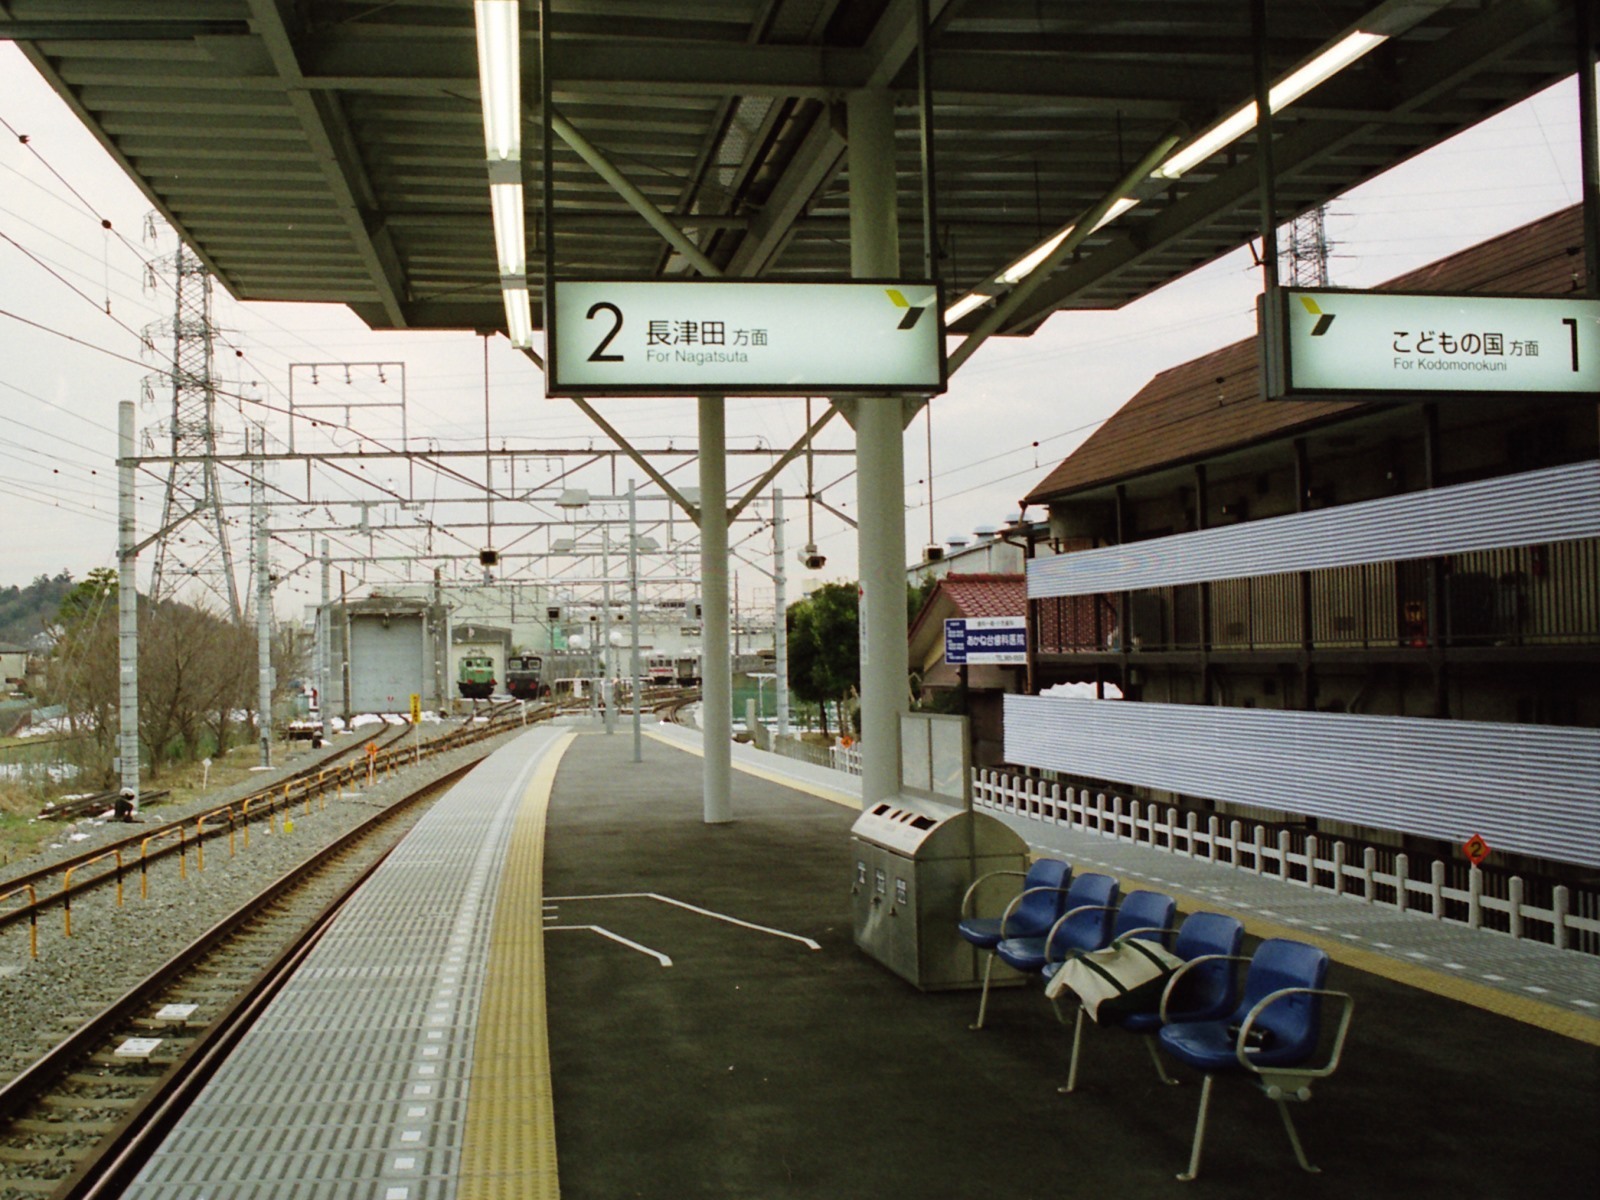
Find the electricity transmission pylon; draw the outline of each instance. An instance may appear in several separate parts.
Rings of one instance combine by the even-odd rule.
[[[1287,254],[1289,262],[1289,285],[1299,287],[1324,287],[1329,285],[1328,257],[1329,249],[1325,224],[1325,206],[1319,206],[1293,219],[1290,229]]]
[[[205,266],[181,241],[176,251],[150,265],[149,280],[169,279],[174,293],[173,318],[148,325],[144,334],[147,347],[156,351],[159,339],[171,338],[171,371],[146,378],[146,395],[154,399],[162,387],[171,386],[171,412],[167,424],[172,460],[167,474],[149,595],[154,602],[170,596],[189,580],[214,593],[237,624],[243,617],[222,505],[216,462],[218,434],[215,418],[214,329],[212,322],[212,280]]]

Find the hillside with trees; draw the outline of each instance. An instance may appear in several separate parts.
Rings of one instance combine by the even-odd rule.
[[[63,571],[54,577],[40,575],[26,586],[0,587],[0,642],[24,646],[55,622],[61,602],[76,586],[70,572]]]

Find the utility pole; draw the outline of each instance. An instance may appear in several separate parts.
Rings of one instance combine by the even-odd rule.
[[[789,735],[789,692],[786,626],[786,582],[783,495],[781,489],[773,489],[774,600],[775,611],[774,626],[774,666],[775,675],[777,734],[780,738]]]
[[[215,331],[212,321],[212,279],[201,260],[181,242],[174,254],[151,264],[148,278],[153,281],[169,271],[174,295],[172,323],[158,322],[144,329],[145,344],[153,350],[159,337],[170,334],[173,343],[170,371],[145,379],[146,396],[154,396],[157,385],[171,383],[171,409],[168,425],[171,456],[157,536],[150,590],[152,604],[173,595],[184,580],[192,579],[217,595],[234,623],[242,622],[242,609],[233,570],[233,561],[222,510],[216,463],[214,351]],[[147,236],[154,236],[154,220],[147,218]]]
[[[258,653],[258,733],[261,752],[261,767],[271,767],[272,683],[271,640],[271,587],[267,514],[265,502],[265,463],[259,458],[251,464],[251,501],[254,542],[255,597]],[[265,426],[256,426],[257,453],[264,456],[266,435]]]
[[[129,815],[137,814],[140,781],[139,758],[137,666],[138,659],[137,618],[135,455],[135,416],[133,403],[125,400],[118,405],[119,427],[119,553],[119,723],[118,746],[121,797],[128,802]]]
[[[331,659],[330,600],[330,542],[325,537],[321,542],[321,574],[320,605],[318,611],[316,647],[317,663],[317,703],[324,741],[332,733],[327,710],[328,699],[329,671]]]

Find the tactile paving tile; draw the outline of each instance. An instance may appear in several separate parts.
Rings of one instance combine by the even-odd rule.
[[[530,774],[562,731],[540,728],[494,753],[436,804],[363,887],[124,1195],[134,1200],[246,1200],[256,1197],[374,1196],[377,1200],[449,1200],[454,1195],[493,918],[514,819]]]

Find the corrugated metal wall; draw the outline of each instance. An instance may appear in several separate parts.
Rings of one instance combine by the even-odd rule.
[[[1454,554],[1443,575],[1439,630],[1430,631],[1426,624],[1428,585],[1426,564],[1414,561],[1371,563],[1310,571],[1312,642],[1313,648],[1359,648],[1434,645],[1547,645],[1593,643],[1600,635],[1600,537]],[[1210,581],[1211,625],[1208,646],[1218,650],[1294,648],[1301,643],[1298,573]],[[1037,648],[1047,654],[1114,646],[1118,607],[1114,596],[1049,596],[1032,601]],[[1134,632],[1142,649],[1198,649],[1198,583],[1135,591]],[[1102,613],[1102,637],[1098,646],[1093,637],[1092,604],[1098,599]]]
[[[1457,843],[1478,832],[1496,849],[1600,867],[1600,730],[1341,714],[1011,696],[1005,697],[1005,755],[1009,762],[1087,777],[1410,833]]]
[[[1591,461],[1557,468],[1115,546],[1033,560],[1028,565],[1029,598],[1079,595],[1285,574],[1292,572],[1476,552],[1600,537],[1600,462]]]

